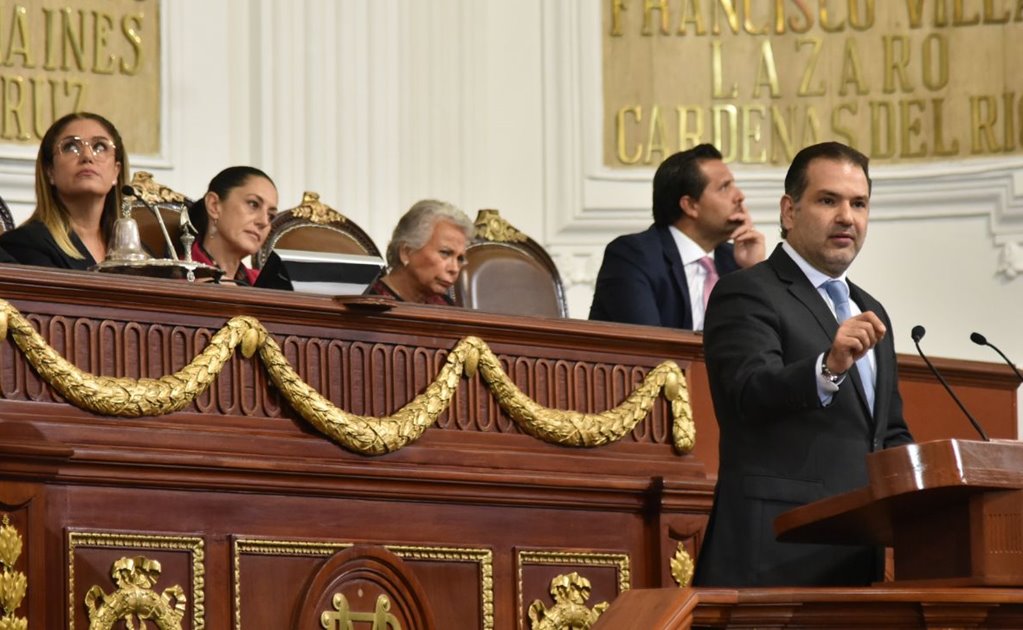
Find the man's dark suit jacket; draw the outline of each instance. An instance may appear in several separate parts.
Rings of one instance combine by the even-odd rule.
[[[713,291],[706,318],[704,343],[712,396],[720,432],[719,477],[710,521],[697,564],[695,586],[863,585],[882,577],[883,564],[877,550],[871,547],[816,545],[776,542],[772,523],[780,513],[812,501],[867,485],[865,458],[872,451],[913,441],[903,417],[891,323],[881,304],[850,282],[851,297],[863,311],[874,311],[887,327],[887,334],[874,349],[876,361],[875,414],[869,414],[859,376],[854,365],[827,408],[820,404],[816,380],[816,358],[830,346],[839,324],[822,297],[780,245],[767,260],[749,269],[722,278]]]
[[[597,279],[589,319],[687,329],[693,329],[691,304],[685,270],[676,244],[667,226],[653,226],[642,232],[618,237],[607,246]],[[715,264],[720,277],[738,269],[731,244],[726,243],[715,249]]]

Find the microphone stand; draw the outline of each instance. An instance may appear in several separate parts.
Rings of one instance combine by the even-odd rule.
[[[959,407],[966,416],[977,432],[984,441],[990,441],[990,439],[979,423],[965,407],[953,390],[941,374],[933,365],[920,348],[919,341],[923,338],[925,331],[924,327],[917,325],[912,330],[912,339],[919,354],[931,371],[937,378]]]
[[[997,347],[988,341],[985,336],[976,332],[972,332],[970,338],[977,345],[989,346],[999,354],[1004,361],[1015,373],[1022,383],[1023,381],[1023,375],[1013,362]]]

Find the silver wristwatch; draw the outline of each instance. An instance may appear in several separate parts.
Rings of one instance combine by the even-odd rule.
[[[830,370],[827,365],[827,360],[830,349],[824,353],[821,362],[821,376],[830,383],[837,385],[845,375],[845,373],[835,373]]]

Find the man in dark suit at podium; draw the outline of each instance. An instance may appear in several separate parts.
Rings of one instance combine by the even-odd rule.
[[[708,143],[671,155],[657,169],[653,182],[653,205],[654,225],[643,232],[618,237],[607,246],[597,280],[589,319],[697,330],[702,328],[707,297],[720,276],[760,262],[765,256],[764,235],[754,228],[744,204],[744,196],[718,150]]]
[[[700,586],[862,585],[883,578],[883,554],[873,547],[783,543],[776,542],[772,523],[779,514],[808,502],[868,485],[865,460],[869,452],[913,441],[902,414],[890,320],[880,303],[846,278],[846,271],[863,245],[867,230],[871,187],[867,158],[844,144],[829,142],[802,149],[789,168],[780,205],[783,242],[764,263],[720,279],[709,304],[704,339],[712,396],[720,431],[720,465],[714,505],[693,583]]]

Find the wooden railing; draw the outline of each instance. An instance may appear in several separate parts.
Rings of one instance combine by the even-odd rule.
[[[711,502],[716,464],[716,432],[698,335],[678,331],[560,319],[513,317],[436,307],[339,299],[229,287],[3,266],[0,270],[0,298],[9,305],[0,352],[0,518],[0,541],[12,541],[3,570],[26,579],[27,593],[10,614],[36,628],[87,628],[95,615],[113,614],[123,582],[148,584],[148,595],[162,599],[183,628],[291,628],[313,610],[341,618],[345,606],[362,615],[376,610],[376,595],[345,581],[352,574],[391,575],[391,613],[432,620],[436,628],[528,628],[559,613],[558,598],[575,588],[586,592],[585,608],[596,611],[628,590],[675,586],[695,559]],[[621,404],[663,360],[672,360],[683,370],[696,430],[696,449],[679,452],[671,406],[661,393],[654,395],[650,412],[614,442],[594,448],[564,446],[528,432],[477,370],[453,373],[450,397],[423,434],[385,455],[360,455],[310,421],[267,368],[260,345],[271,339],[294,374],[335,409],[369,419],[394,414],[436,381],[453,349],[465,337],[478,337],[492,350],[509,381],[541,407],[597,414]],[[214,335],[237,316],[266,330],[222,341],[223,360],[202,360],[216,375],[205,389],[195,381],[126,401],[144,415],[109,415],[73,405],[63,386],[100,388],[93,401],[126,395],[102,389],[178,373],[214,344]],[[1015,437],[1015,390],[1004,369],[989,364],[938,361],[995,437]],[[950,402],[913,360],[902,360],[902,382],[911,424],[918,410],[949,417],[949,425],[911,426],[919,435],[960,433]],[[20,316],[54,354],[27,356],[19,342]],[[176,412],[146,415],[150,396],[180,396]],[[62,356],[81,374],[51,367]],[[699,604],[695,620],[715,624]]]

